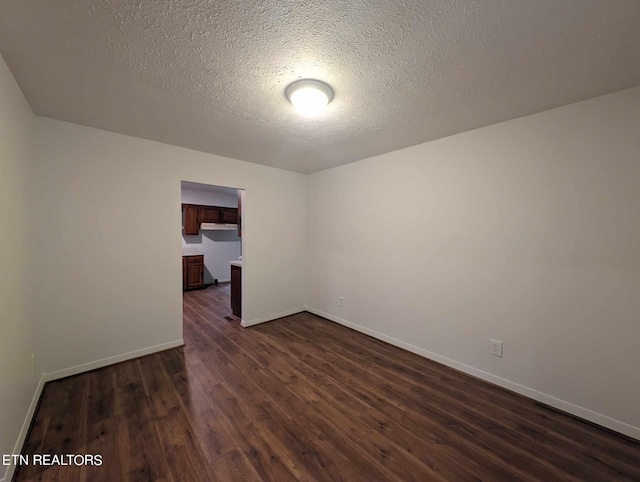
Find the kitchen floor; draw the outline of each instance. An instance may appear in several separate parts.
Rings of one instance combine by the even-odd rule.
[[[102,466],[32,466],[21,469],[16,480],[228,481],[239,480],[457,481],[478,480],[538,481],[573,480],[640,480],[640,443],[547,408],[535,402],[308,313],[302,313],[245,329],[223,318],[230,313],[228,284],[184,293],[184,346],[47,384],[26,447],[26,454],[102,454]]]
[[[203,289],[183,292],[183,314],[186,324],[186,318],[193,316],[198,312],[206,317],[206,313],[202,313],[203,310],[210,314],[209,321],[215,319],[226,322],[225,317],[232,316],[230,297],[231,287],[231,282],[215,285],[211,285]],[[234,317],[234,322],[238,324],[241,322]],[[186,326],[185,328],[185,336],[186,334]]]

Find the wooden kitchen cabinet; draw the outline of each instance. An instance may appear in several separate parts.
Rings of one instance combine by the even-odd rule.
[[[238,208],[222,208],[221,215],[221,222],[227,224],[238,224]]]
[[[220,223],[222,218],[222,211],[221,213],[222,208],[211,206],[200,206],[200,223]]]
[[[187,272],[187,262],[186,257],[182,256],[182,269],[183,287],[183,291],[186,290],[187,283],[188,279]]]
[[[231,306],[232,312],[236,317],[241,318],[241,290],[242,268],[238,266],[231,265]]]
[[[239,220],[238,208],[230,208],[226,207],[210,206],[187,204],[182,204],[183,214],[183,233],[186,235],[198,235],[200,232],[200,223],[226,224],[238,224]]]
[[[187,290],[196,289],[204,287],[204,255],[195,255],[193,256],[183,256],[183,290]]]
[[[183,212],[183,229],[185,235],[195,235],[199,234],[200,227],[199,210],[200,212],[199,206],[195,205],[187,204],[182,204]]]
[[[238,220],[238,208],[233,208],[210,206],[200,206],[200,222],[205,223],[237,224]]]

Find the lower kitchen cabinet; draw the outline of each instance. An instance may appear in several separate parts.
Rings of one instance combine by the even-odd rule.
[[[241,318],[241,290],[242,268],[238,266],[231,265],[231,305],[232,313],[239,318]]]
[[[204,287],[204,255],[196,255],[192,256],[182,256],[183,268],[183,290],[187,290],[196,289]]]

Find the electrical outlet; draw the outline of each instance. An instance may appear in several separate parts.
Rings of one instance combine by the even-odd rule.
[[[344,297],[339,297],[338,299],[339,305],[340,307],[344,307]]]
[[[31,370],[32,374],[35,374],[35,353],[32,353],[31,358]]]
[[[498,357],[502,357],[503,355],[503,342],[496,340],[491,339],[490,342],[490,354],[491,354]]]

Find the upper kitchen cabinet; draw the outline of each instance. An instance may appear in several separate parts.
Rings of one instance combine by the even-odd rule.
[[[182,204],[183,212],[183,233],[186,235],[199,235],[202,223],[217,224],[238,224],[239,221],[238,208],[234,208],[214,206],[209,206],[189,204]]]
[[[234,208],[211,206],[200,206],[200,222],[203,223],[237,224],[238,220],[238,209]]]
[[[221,222],[227,224],[238,224],[238,208],[222,208],[221,217]]]
[[[216,223],[227,222],[222,220],[223,215],[222,212],[222,208],[211,206],[200,206],[200,222],[205,223]]]
[[[187,204],[182,204],[183,212],[183,229],[185,235],[198,235],[200,228],[200,211],[199,206],[195,205]]]

